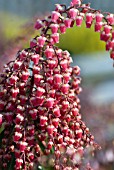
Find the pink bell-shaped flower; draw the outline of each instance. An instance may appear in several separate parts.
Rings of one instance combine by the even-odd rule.
[[[37,45],[37,40],[36,39],[32,39],[30,42],[30,48],[36,47]]]
[[[47,48],[45,51],[45,55],[46,57],[51,59],[53,57],[54,53],[54,52],[53,48]]]
[[[43,27],[43,25],[44,25],[42,21],[38,19],[35,24],[35,27],[37,30]]]
[[[95,32],[100,32],[103,26],[103,23],[101,22],[96,22],[95,25]]]
[[[46,39],[46,37],[40,36],[39,38],[38,36],[38,41],[39,47],[43,47],[45,43]]]
[[[37,65],[39,61],[40,56],[38,55],[40,54],[35,54],[31,56],[31,59],[35,65]]]
[[[95,16],[96,23],[102,22],[103,16],[103,14],[99,13],[98,12]]]
[[[59,25],[57,24],[51,24],[50,29],[51,27],[52,34],[54,34],[58,32]]]
[[[60,30],[63,35],[66,31],[66,27],[65,24],[61,24],[60,26]]]
[[[76,19],[76,17],[79,11],[77,9],[73,8],[69,10],[69,15],[71,19]]]
[[[56,34],[52,34],[51,37],[52,38],[54,43],[59,43],[59,33],[54,33]]]
[[[55,22],[55,24],[58,19],[60,15],[60,13],[56,11],[52,11],[51,19],[53,23],[54,22]]]
[[[79,0],[73,0],[71,1],[71,5],[74,5],[72,6],[77,5],[81,5],[81,1]]]
[[[59,107],[57,106],[53,109],[53,113],[55,117],[60,117],[61,116]]]
[[[77,16],[76,19],[76,26],[80,27],[82,25],[83,17],[81,16]]]
[[[107,20],[110,25],[114,25],[114,15],[112,14],[108,14],[106,17]]]
[[[19,148],[21,152],[24,152],[28,144],[26,143],[28,142],[20,141],[19,144]]]
[[[67,17],[64,21],[64,23],[66,27],[66,28],[70,28],[71,27],[72,19],[68,18]]]

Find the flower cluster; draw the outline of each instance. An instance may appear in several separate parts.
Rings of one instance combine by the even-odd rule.
[[[63,5],[57,4],[55,11],[52,11],[51,15],[42,20],[36,20],[35,28],[41,31],[40,35],[30,41],[30,48],[28,48],[18,52],[15,61],[9,62],[5,67],[3,72],[0,76],[0,125],[5,127],[2,133],[3,137],[1,140],[0,153],[0,162],[2,169],[7,169],[13,158],[15,170],[25,170],[34,169],[34,164],[40,164],[39,159],[42,155],[46,155],[53,154],[54,160],[54,166],[55,170],[78,170],[80,166],[85,147],[92,146],[96,146],[94,138],[82,120],[80,112],[81,105],[78,96],[82,90],[80,86],[81,81],[80,74],[80,70],[79,66],[71,67],[72,59],[68,51],[63,51],[54,44],[59,43],[59,37],[60,33],[65,33],[67,28],[71,28],[76,21],[76,26],[81,26],[83,20],[85,20],[87,28],[90,28],[93,22],[95,25],[95,31],[100,33],[101,40],[106,41],[106,50],[111,50],[111,58],[114,59],[114,31],[111,29],[114,24],[114,16],[111,14],[106,14],[106,17],[99,11],[90,8],[88,4],[82,4],[80,0],[72,0],[71,6],[67,8]]]

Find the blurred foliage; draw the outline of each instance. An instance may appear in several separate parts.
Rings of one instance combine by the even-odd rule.
[[[20,26],[21,26],[28,21],[26,20],[28,19],[17,17],[19,16],[6,12],[4,12],[0,11],[0,18],[1,24],[0,26],[4,35],[7,40],[9,40],[13,38],[17,37],[20,32]]]
[[[62,34],[60,38],[59,48],[60,46],[63,50],[67,49],[70,53],[75,55],[76,54],[82,54],[89,53],[97,51],[103,51],[105,48],[105,43],[101,41],[100,42],[100,37],[99,33],[94,32],[94,27],[93,25],[90,29],[86,28],[85,23],[84,24],[83,22],[82,27],[76,27],[75,23],[74,26],[74,27],[70,29],[67,29],[67,30],[66,34]]]

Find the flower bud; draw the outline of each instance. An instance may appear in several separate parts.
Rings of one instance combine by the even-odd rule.
[[[92,24],[92,22],[86,22],[86,28],[90,28]]]
[[[19,141],[22,137],[22,133],[16,132],[15,133],[13,138],[14,142],[15,142]]]
[[[108,42],[107,40],[106,47],[107,52],[108,51],[113,49],[114,47],[114,40],[109,40]]]
[[[51,24],[50,29],[51,27],[52,34],[54,34],[58,32],[59,25],[57,24]]]
[[[66,28],[70,28],[71,26],[72,19],[66,18],[64,21],[64,25],[65,23]]]
[[[30,135],[34,135],[35,132],[34,125],[29,126],[27,127],[29,134]]]
[[[79,114],[79,110],[77,108],[73,108],[71,111],[73,116],[77,116]]]
[[[66,27],[65,24],[61,24],[60,26],[60,30],[63,35],[66,31]]]
[[[21,132],[22,128],[22,126],[17,124],[15,126],[15,132]]]
[[[47,145],[48,150],[49,149],[52,149],[53,143],[52,141],[49,141]]]
[[[106,17],[106,18],[108,22],[108,24],[113,25],[114,23],[114,15],[112,14],[108,14]]]
[[[112,28],[111,26],[107,25],[106,26],[105,24],[104,29],[105,34],[109,34]]]
[[[35,66],[34,64],[33,70],[33,74],[38,74],[39,73],[41,68],[39,66]]]
[[[24,82],[26,82],[28,80],[29,76],[30,75],[28,71],[22,71],[22,76],[21,77]]]
[[[73,6],[76,5],[81,5],[81,1],[79,0],[72,0],[71,2]]]
[[[49,96],[53,98],[55,97],[55,89],[51,89],[49,92]]]
[[[52,108],[54,103],[54,99],[52,98],[48,98],[47,97],[46,102],[45,104],[47,108]]]
[[[54,84],[61,84],[62,82],[62,75],[60,74],[55,74],[53,78],[54,82]]]
[[[21,141],[19,143],[19,148],[21,152],[24,152],[27,146],[27,142]]]
[[[14,71],[15,70],[19,69],[22,64],[22,62],[20,61],[16,61],[13,66]]]
[[[103,16],[103,14],[99,13],[98,12],[95,16],[96,23],[102,22]]]
[[[37,29],[37,30],[43,27],[43,25],[44,25],[42,21],[38,19],[35,24],[35,29]]]
[[[52,135],[53,134],[54,126],[52,125],[48,125],[47,127],[47,131],[49,135]]]
[[[28,152],[28,158],[32,161],[34,159],[34,155],[31,151],[29,154]]]
[[[13,88],[15,89],[11,89],[11,92],[12,98],[16,98],[19,92],[19,89],[17,88]]]
[[[28,53],[24,50],[21,51],[19,56],[21,60],[24,60],[26,57]]]
[[[16,168],[19,169],[20,169],[23,163],[23,159],[17,158],[16,161]]]
[[[53,120],[52,118],[52,123],[55,127],[56,129],[58,127],[60,119],[59,121],[59,118],[54,118]]]
[[[86,16],[86,21],[87,23],[91,23],[93,20],[93,14],[91,13],[87,13]]]
[[[36,39],[32,39],[30,42],[30,48],[36,47],[37,45],[37,40]]]
[[[95,24],[95,32],[100,32],[103,26],[103,23],[102,22],[98,22],[96,23]]]
[[[78,138],[82,138],[82,133],[83,133],[82,129],[78,129],[80,130],[76,130],[76,134]]]
[[[47,122],[48,118],[45,116],[41,116],[40,119],[40,126],[45,126]]]
[[[56,67],[57,63],[57,61],[55,60],[48,60],[48,64],[50,69],[54,69]]]
[[[68,83],[70,79],[70,73],[64,73],[63,75],[64,83]]]
[[[83,19],[82,16],[77,16],[76,19],[76,26],[80,27],[82,24]]]
[[[54,10],[58,11],[62,11],[63,9],[63,7],[59,4],[54,4],[56,5],[56,9]]]
[[[17,82],[18,78],[17,76],[12,75],[9,80],[9,82],[12,86],[13,85]]]
[[[60,13],[56,11],[52,11],[51,19],[53,23],[54,22],[55,22],[55,24],[58,19],[60,15]]]
[[[114,61],[114,53],[113,49],[110,53],[110,59],[111,57]]]
[[[69,99],[73,100],[75,98],[75,94],[74,91],[70,91],[68,95],[69,97]]]
[[[57,140],[61,145],[63,142],[63,135],[59,135],[57,139]]]
[[[27,97],[23,95],[20,95],[20,103],[21,105],[25,105],[26,101],[27,101]]]
[[[43,78],[43,76],[39,74],[35,74],[34,77],[34,83],[37,87],[38,86],[40,82]]]
[[[23,122],[24,118],[22,115],[18,114],[17,115],[15,121],[16,124],[19,124]]]
[[[68,66],[68,60],[64,59],[60,61],[60,65],[63,70],[66,70]]]
[[[45,53],[46,57],[51,59],[53,57],[54,53],[54,52],[53,48],[47,48],[45,51]]]
[[[46,39],[46,37],[41,36],[39,37],[38,38],[38,43],[39,47],[43,47],[45,43]]]
[[[66,122],[70,122],[71,120],[71,115],[66,115],[65,118]]]
[[[59,43],[59,33],[54,33],[56,34],[52,34],[51,37],[52,38],[54,43]]]
[[[53,84],[53,76],[49,76],[51,77],[47,77],[47,83],[52,84]]]
[[[13,102],[8,102],[7,107],[6,105],[6,110],[9,111],[13,111],[15,108],[15,106]]]
[[[62,104],[62,109],[65,110],[69,108],[69,102],[67,101],[63,101]]]
[[[64,84],[60,87],[62,88],[60,89],[63,94],[68,94],[69,88],[69,84]]]
[[[69,15],[71,19],[75,19],[79,11],[77,9],[73,8],[69,10]]]
[[[75,79],[72,83],[73,88],[75,88],[75,89],[79,87],[80,81],[79,79]]]
[[[36,120],[37,118],[37,109],[33,109],[29,111],[29,113],[33,120]]]
[[[45,89],[41,87],[38,87],[36,91],[36,95],[39,97],[43,95],[45,93]]]
[[[31,137],[27,137],[27,141],[29,146],[33,146],[34,144],[34,136],[29,136]]]
[[[33,56],[32,54],[31,59],[35,65],[37,65],[39,61],[40,56],[38,55],[40,54],[36,54],[34,55]]]
[[[4,115],[6,121],[10,123],[14,122],[13,121],[13,113],[11,112],[6,112]]]
[[[59,107],[57,106],[53,109],[53,113],[55,117],[60,117],[61,116]]]
[[[111,34],[112,33],[106,34],[105,33],[103,30],[100,34],[100,40],[107,42],[110,38]]]

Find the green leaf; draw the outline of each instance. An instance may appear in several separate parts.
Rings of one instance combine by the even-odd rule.
[[[4,129],[4,124],[3,124],[0,129],[0,135]]]
[[[10,164],[9,162],[9,166],[8,170],[14,170],[15,161],[15,157],[13,152],[12,154],[12,158]]]
[[[38,143],[43,153],[45,150],[45,146],[41,143],[43,142],[38,141]]]
[[[0,147],[2,144],[2,140],[4,136],[4,132],[3,130],[0,134]]]
[[[51,150],[51,154],[53,154],[55,150],[54,149],[54,145]]]

